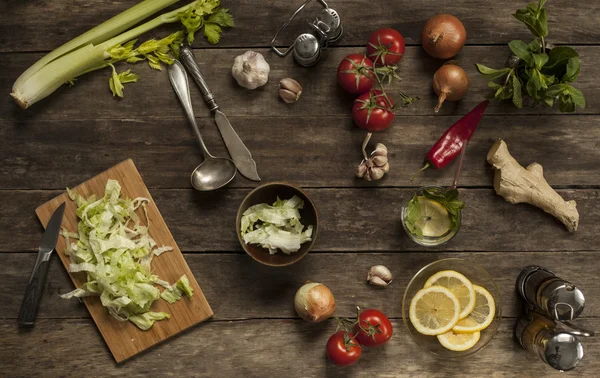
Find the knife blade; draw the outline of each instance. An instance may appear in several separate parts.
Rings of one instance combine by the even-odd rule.
[[[22,327],[30,327],[34,325],[47,273],[50,257],[56,246],[64,213],[65,205],[64,201],[54,212],[48,223],[40,244],[37,257],[25,294],[18,317],[18,324]]]
[[[261,180],[258,174],[256,163],[253,159],[251,153],[234,129],[223,112],[219,110],[219,106],[216,103],[214,96],[207,85],[201,72],[196,62],[190,47],[186,45],[181,47],[180,54],[180,59],[196,83],[199,87],[202,94],[211,111],[215,113],[215,122],[223,139],[231,157],[240,173],[247,178],[254,181],[259,181]]]

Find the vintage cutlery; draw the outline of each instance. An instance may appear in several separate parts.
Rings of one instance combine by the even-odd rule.
[[[56,246],[64,213],[65,203],[63,202],[54,212],[48,223],[40,244],[37,259],[23,299],[18,317],[18,324],[22,327],[30,327],[34,325],[47,273],[50,257]]]
[[[200,191],[208,191],[217,189],[229,183],[235,176],[237,171],[234,163],[231,159],[220,157],[215,157],[209,153],[201,135],[199,128],[196,122],[192,106],[187,75],[183,66],[179,61],[175,60],[174,64],[170,65],[168,70],[169,78],[174,89],[183,106],[187,117],[195,133],[204,156],[204,160],[193,172],[191,176],[191,182],[193,187]]]
[[[251,153],[240,138],[228,120],[226,116],[219,108],[215,101],[214,96],[208,87],[200,70],[195,60],[193,53],[189,46],[185,45],[180,49],[180,58],[183,64],[199,87],[205,100],[209,106],[211,111],[215,113],[215,121],[233,161],[241,174],[247,178],[254,181],[260,181],[257,171],[256,163],[253,159]]]

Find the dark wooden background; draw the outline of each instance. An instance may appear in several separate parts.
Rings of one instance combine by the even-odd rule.
[[[440,248],[425,249],[408,240],[400,227],[400,208],[418,185],[451,183],[454,165],[442,171],[431,170],[413,183],[408,178],[422,165],[424,154],[443,131],[480,101],[488,91],[486,80],[475,73],[474,62],[499,67],[509,53],[506,43],[513,39],[530,39],[527,29],[510,16],[526,1],[398,1],[336,0],[329,4],[340,13],[346,33],[338,45],[327,50],[318,66],[306,69],[272,54],[267,45],[281,23],[301,1],[254,0],[222,1],[235,17],[237,28],[225,32],[215,49],[199,37],[195,54],[219,103],[255,157],[263,181],[286,180],[305,187],[322,215],[320,234],[313,252],[293,267],[274,269],[257,264],[242,252],[235,235],[234,222],[238,204],[254,184],[238,176],[228,188],[209,194],[192,191],[188,176],[202,157],[165,73],[153,71],[143,62],[132,68],[143,77],[139,83],[126,86],[123,101],[111,98],[106,70],[81,77],[73,88],[62,87],[53,96],[23,112],[7,96],[18,74],[49,51],[137,2],[133,0],[4,0],[0,6],[0,126],[0,377],[106,376],[301,377],[324,376],[560,376],[515,343],[512,327],[521,310],[513,285],[520,268],[532,263],[544,266],[584,288],[588,303],[579,324],[600,330],[599,238],[600,160],[600,85],[600,2],[548,1],[550,42],[575,46],[583,60],[578,86],[586,96],[587,108],[571,115],[540,107],[517,110],[509,104],[491,104],[467,151],[460,189],[467,206],[459,235]],[[30,331],[19,331],[15,321],[42,231],[33,210],[68,186],[75,185],[129,157],[133,159],[215,312],[214,319],[123,364],[116,365],[85,308],[76,301],[61,300],[58,295],[73,287],[57,257],[53,257],[36,327]],[[478,262],[493,275],[502,292],[504,313],[499,332],[486,348],[466,360],[438,360],[420,350],[403,329],[401,310],[403,290],[413,274],[426,264],[444,257],[464,257]],[[353,125],[350,116],[351,98],[336,87],[335,70],[342,56],[362,50],[370,33],[380,27],[392,27],[404,34],[408,46],[399,71],[403,80],[392,87],[423,98],[398,116],[389,131],[374,135],[374,142],[385,142],[390,152],[391,171],[383,181],[368,184],[352,177],[364,133]],[[293,295],[306,279],[327,283],[337,298],[336,316],[351,316],[355,305],[380,308],[393,318],[396,333],[386,347],[367,351],[358,366],[339,370],[325,360],[325,342],[336,326],[331,322],[315,325],[300,321],[293,309]],[[509,205],[492,190],[493,173],[485,160],[486,152],[498,136],[506,140],[515,158],[524,165],[536,161],[543,165],[548,182],[567,199],[576,199],[581,218],[579,230],[572,234],[546,213],[526,205]],[[463,21],[468,32],[467,44],[457,58],[470,75],[471,89],[463,102],[446,104],[436,116],[430,78],[441,63],[426,56],[419,45],[419,30],[428,17],[441,12],[453,13]],[[272,68],[269,84],[253,92],[239,88],[229,73],[233,58],[251,48],[264,54]],[[225,148],[196,87],[191,89],[198,119],[210,150],[223,155]],[[586,357],[571,376],[598,375],[600,351],[598,337],[584,340]],[[396,277],[391,287],[379,291],[365,284],[366,271],[376,263],[388,266]],[[302,99],[292,106],[278,100],[277,82],[284,77],[293,77],[305,87]],[[281,40],[290,40],[302,28],[302,18]],[[173,25],[152,32],[161,37],[177,28]]]

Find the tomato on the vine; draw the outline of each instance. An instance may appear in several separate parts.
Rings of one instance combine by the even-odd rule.
[[[355,328],[356,338],[361,345],[366,346],[378,346],[386,343],[391,337],[393,332],[392,325],[388,318],[381,311],[374,309],[366,309],[359,313],[358,322]]]
[[[355,100],[352,109],[352,117],[356,125],[371,132],[383,130],[390,126],[395,117],[395,113],[393,111],[393,102],[390,98],[385,96],[380,90],[374,90],[364,93]]]
[[[376,31],[369,37],[367,48],[367,55],[376,65],[394,65],[401,59],[405,51],[405,44],[404,39],[398,31],[390,28],[384,28]]]
[[[326,349],[329,360],[337,366],[347,366],[356,363],[362,354],[362,348],[353,336],[344,331],[338,331],[329,338]]]
[[[361,94],[370,90],[373,86],[376,80],[374,71],[373,70],[373,62],[363,54],[350,54],[343,59],[340,63],[337,70],[337,76],[338,82],[343,89],[352,94]]]

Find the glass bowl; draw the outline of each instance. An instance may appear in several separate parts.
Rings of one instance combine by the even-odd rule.
[[[438,357],[451,358],[468,356],[474,354],[488,344],[497,331],[500,322],[502,310],[501,296],[497,286],[490,275],[481,267],[469,260],[457,258],[449,258],[436,261],[424,267],[416,273],[409,283],[403,296],[402,307],[403,322],[412,339],[422,348],[428,352]],[[496,311],[494,319],[490,325],[485,329],[481,333],[480,339],[477,344],[470,349],[462,352],[452,351],[443,347],[439,342],[436,336],[429,336],[421,334],[414,328],[409,318],[409,310],[411,301],[414,296],[424,285],[428,278],[438,272],[444,270],[454,270],[464,275],[474,284],[484,288],[493,296],[495,303]]]
[[[458,233],[461,224],[462,212],[459,212],[458,221],[456,227],[449,229],[447,233],[438,237],[426,237],[428,236],[419,237],[411,233],[408,229],[405,222],[408,212],[408,203],[413,199],[412,195],[403,205],[401,209],[401,222],[404,230],[411,240],[422,246],[429,247],[439,246],[448,242]],[[418,189],[415,193],[415,195],[420,196],[424,189],[436,189],[441,191],[446,189],[448,189],[436,186],[425,186]]]

